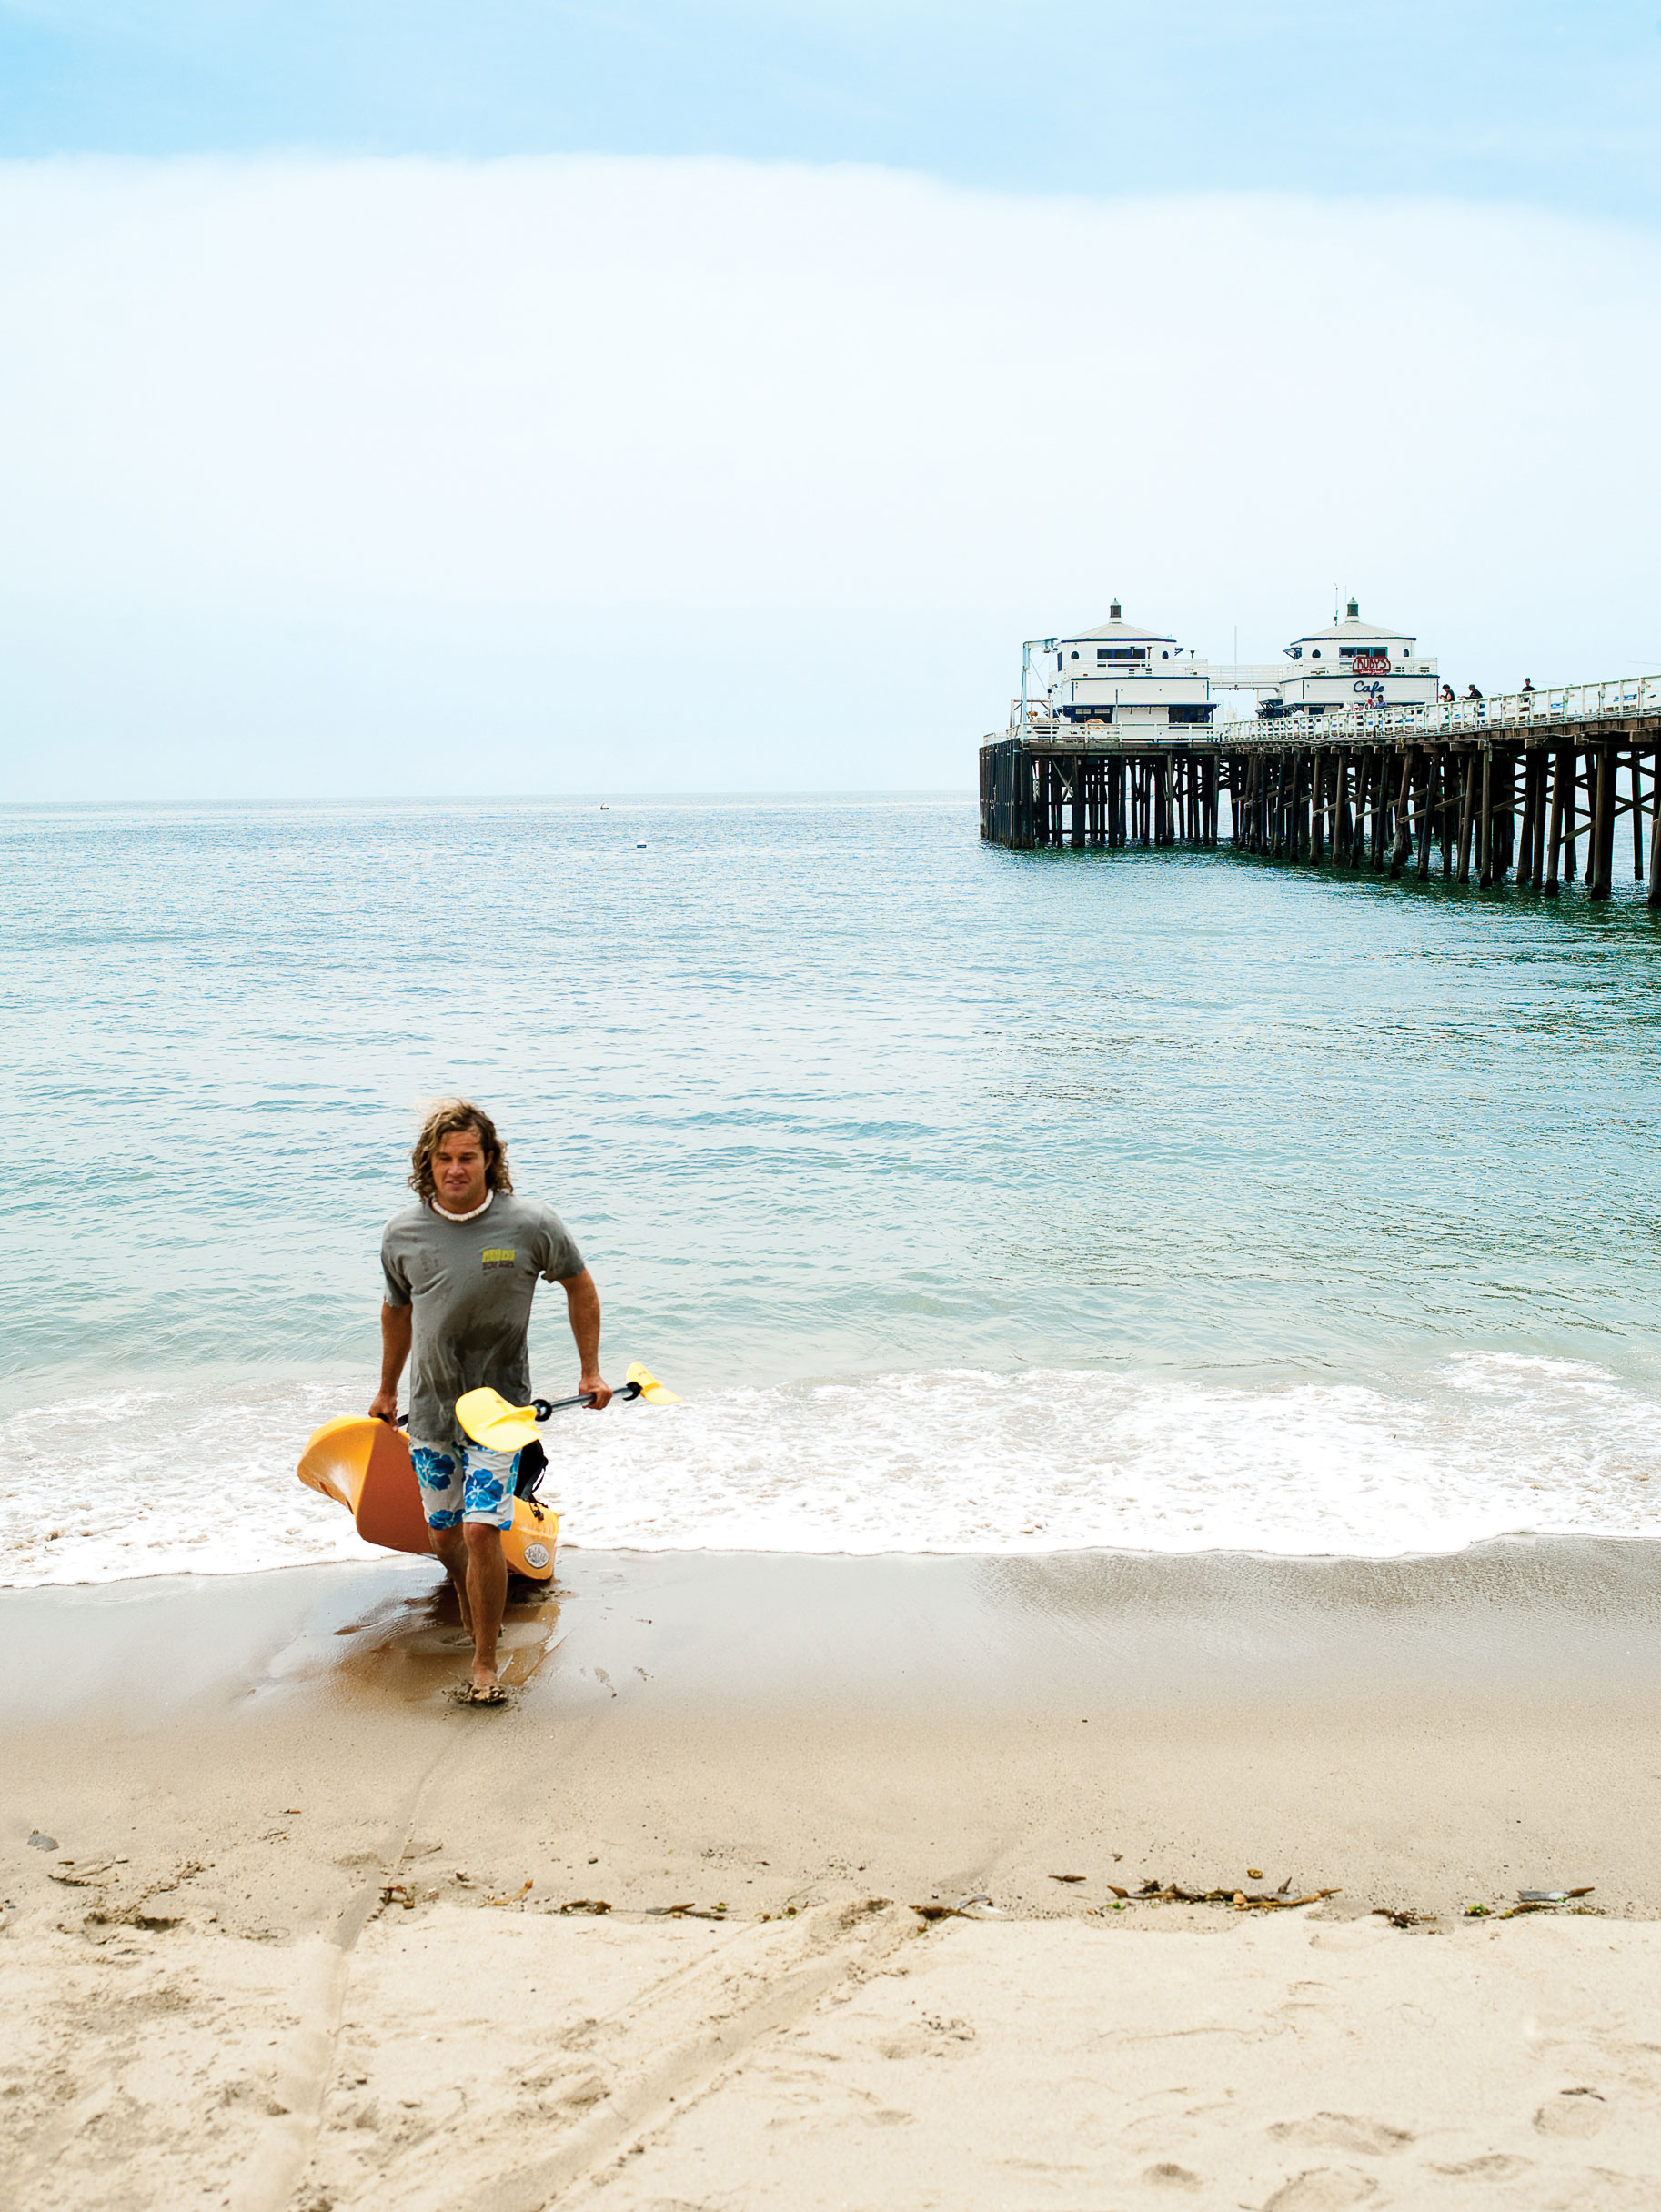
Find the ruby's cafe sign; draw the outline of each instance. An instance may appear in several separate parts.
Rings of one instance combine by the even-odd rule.
[[[1387,655],[1357,653],[1354,656],[1351,666],[1354,673],[1358,676],[1387,676],[1390,672],[1390,663]]]

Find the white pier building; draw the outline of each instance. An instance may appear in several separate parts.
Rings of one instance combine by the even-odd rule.
[[[1437,662],[1418,653],[1416,638],[1361,619],[1357,599],[1350,598],[1342,619],[1291,640],[1283,661],[1272,664],[1229,664],[1203,660],[1173,636],[1126,624],[1115,599],[1107,623],[1070,636],[1028,640],[1023,649],[1022,694],[1012,705],[1011,731],[1045,727],[1062,734],[1157,738],[1178,729],[1186,737],[1208,727],[1223,693],[1249,689],[1258,695],[1260,717],[1365,715],[1386,708],[1434,706],[1438,697]]]
[[[1038,720],[1069,725],[1085,734],[1112,727],[1132,736],[1177,726],[1205,728],[1214,709],[1209,682],[1192,649],[1179,645],[1174,636],[1137,628],[1122,620],[1121,603],[1114,599],[1106,624],[1070,636],[1028,642],[1025,651],[1018,719],[1029,724]]]
[[[1414,635],[1393,632],[1360,618],[1357,599],[1348,599],[1344,619],[1294,640],[1284,649],[1293,669],[1279,671],[1278,695],[1289,709],[1324,714],[1372,711],[1384,707],[1433,705],[1437,699],[1437,663],[1418,655]]]

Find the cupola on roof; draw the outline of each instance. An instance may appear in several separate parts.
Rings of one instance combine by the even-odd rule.
[[[1347,602],[1345,618],[1320,630],[1302,635],[1292,641],[1294,646],[1318,644],[1333,640],[1354,643],[1371,640],[1412,643],[1416,634],[1395,631],[1360,620],[1357,599],[1352,598]]]
[[[1166,644],[1174,644],[1174,634],[1153,632],[1126,624],[1122,618],[1121,603],[1114,599],[1110,606],[1110,619],[1106,624],[1080,632],[1072,633],[1057,642],[1074,642],[1107,639]]]

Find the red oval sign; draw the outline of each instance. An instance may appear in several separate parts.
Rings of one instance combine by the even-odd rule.
[[[1389,675],[1390,664],[1387,655],[1358,654],[1353,657],[1352,665],[1354,670],[1357,675],[1377,676]]]

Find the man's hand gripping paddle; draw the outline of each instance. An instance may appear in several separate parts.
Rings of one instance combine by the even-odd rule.
[[[628,1367],[625,1386],[613,1396],[629,1400],[642,1398],[649,1403],[668,1404],[680,1402],[679,1395],[659,1382],[643,1365],[636,1362]],[[580,1393],[554,1401],[536,1400],[532,1402],[537,1419],[544,1422],[554,1411],[577,1404],[592,1403],[592,1393]]]

